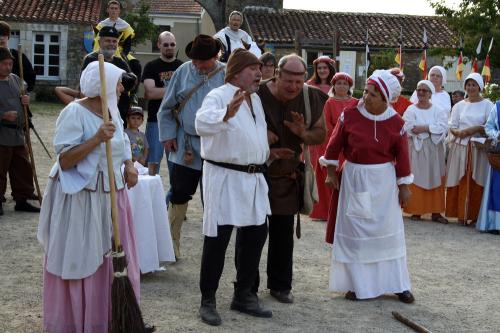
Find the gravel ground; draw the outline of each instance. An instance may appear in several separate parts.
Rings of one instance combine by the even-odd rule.
[[[393,332],[412,332],[392,317],[390,312],[397,311],[434,332],[500,332],[500,264],[500,236],[481,234],[475,230],[453,224],[445,225],[429,222],[415,222],[405,219],[408,262],[416,302],[411,305],[402,304],[392,295],[366,301],[354,302],[345,300],[341,294],[332,293],[327,290],[331,248],[324,243],[324,223],[303,219],[302,239],[295,241],[294,264],[294,286],[295,303],[291,305],[276,303],[265,289],[260,292],[262,303],[273,310],[273,319],[257,319],[229,310],[235,274],[233,262],[234,238],[228,249],[226,265],[217,295],[218,308],[223,320],[222,326],[214,328],[201,323],[198,314],[200,296],[198,284],[202,244],[201,225],[201,205],[198,195],[189,205],[188,220],[184,225],[182,241],[183,259],[177,263],[168,265],[166,271],[144,276],[141,283],[142,309],[146,321],[156,325],[159,332]],[[5,215],[0,218],[0,332],[42,332],[42,269],[43,251],[36,239],[38,214],[14,213],[12,199],[4,205]],[[37,128],[50,150],[56,116],[52,111],[35,115]],[[35,156],[41,189],[45,188],[48,173],[53,162],[48,159],[37,140],[33,135]],[[265,247],[260,270],[264,273],[267,251]],[[161,173],[166,184],[166,166],[163,161]]]

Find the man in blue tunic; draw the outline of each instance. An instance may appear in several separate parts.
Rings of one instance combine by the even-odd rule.
[[[195,130],[195,116],[202,103],[204,98],[211,90],[224,84],[224,64],[218,61],[218,56],[220,49],[220,43],[210,36],[200,34],[186,46],[185,53],[191,60],[181,65],[175,72],[172,77],[158,113],[159,139],[164,144],[166,151],[170,152],[169,159],[173,164],[171,173],[172,195],[168,204],[168,214],[176,259],[180,258],[180,239],[181,227],[186,214],[188,203],[195,192],[201,176],[202,162],[200,155],[200,139]]]

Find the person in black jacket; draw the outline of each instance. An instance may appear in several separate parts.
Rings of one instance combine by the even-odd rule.
[[[30,92],[34,89],[36,78],[36,74],[31,63],[27,57],[23,53],[22,61],[24,80],[27,84],[27,91]],[[0,21],[0,47],[8,48],[8,41],[10,37],[11,32],[11,28],[9,24],[4,21]],[[10,52],[14,59],[12,73],[20,77],[19,68],[19,55],[17,49],[9,49]]]

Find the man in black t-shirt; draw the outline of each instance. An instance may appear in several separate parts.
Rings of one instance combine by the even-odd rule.
[[[150,148],[148,158],[148,162],[158,163],[159,166],[164,154],[164,149],[163,145],[159,140],[157,113],[171,78],[176,69],[183,63],[175,58],[176,44],[175,36],[168,31],[164,31],[159,35],[157,44],[160,51],[160,57],[146,64],[144,68],[142,79],[144,84],[145,92],[144,98],[148,100],[148,113],[146,131],[146,135]]]

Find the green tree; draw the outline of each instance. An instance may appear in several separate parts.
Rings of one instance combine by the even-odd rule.
[[[447,6],[444,0],[432,1],[434,0],[427,0],[434,9],[436,14],[444,18],[452,29],[457,32],[457,46],[461,36],[463,39],[463,55],[469,57],[475,57],[478,43],[481,37],[483,38],[482,49],[479,58],[481,60],[485,59],[492,36],[494,39],[493,46],[490,55],[490,62],[492,67],[500,68],[500,48],[497,46],[500,41],[500,0],[461,0],[456,10]],[[457,55],[457,50],[438,50],[438,53],[445,55]]]
[[[149,1],[145,0],[140,0],[134,8],[125,15],[124,19],[131,25],[135,32],[135,36],[132,40],[132,43],[134,46],[142,43],[146,41],[156,40],[158,31],[158,27],[153,23],[149,15]]]

